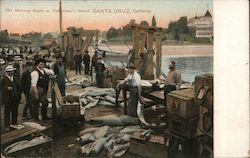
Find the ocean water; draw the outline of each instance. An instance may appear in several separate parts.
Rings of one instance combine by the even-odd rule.
[[[177,69],[179,69],[181,72],[182,76],[182,80],[190,82],[194,82],[195,78],[195,76],[202,74],[209,73],[213,73],[213,56],[184,56],[186,57],[178,56],[174,56],[176,57],[170,56],[163,56],[162,59],[162,66],[161,68],[163,73],[166,74],[167,74],[168,70],[168,66],[171,60],[175,61]]]
[[[209,73],[213,73],[213,46],[203,45],[193,45],[191,46],[163,46],[163,54],[178,54],[176,55],[163,55],[162,58],[162,63],[161,70],[163,74],[167,74],[168,72],[168,66],[171,60],[175,61],[176,62],[176,66],[181,72],[182,76],[182,80],[190,82],[194,82],[195,78],[195,76],[202,74]],[[112,45],[108,47],[102,46],[99,48],[106,50],[110,50],[110,48],[114,51],[119,52],[123,52],[127,53],[129,51],[128,47],[119,45]],[[128,59],[124,56],[119,57],[115,59],[116,60],[108,59],[107,59],[109,63],[106,65],[111,64],[117,66],[121,66],[126,65],[126,60]],[[181,53],[184,54],[194,54],[192,55],[177,55]],[[163,76],[160,77],[163,78]]]

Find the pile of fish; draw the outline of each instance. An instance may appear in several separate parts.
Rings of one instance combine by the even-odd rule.
[[[31,140],[24,140],[16,142],[10,145],[5,148],[4,153],[8,154],[13,153],[17,151],[23,150],[24,149],[29,148],[33,146],[37,146],[37,145],[45,143],[50,141],[52,140],[48,137],[44,136],[41,136],[34,138]]]
[[[122,156],[126,152],[129,147],[130,143],[130,138],[133,133],[138,132],[143,132],[147,131],[145,129],[141,129],[140,126],[136,125],[137,126],[119,126],[115,127],[105,126],[86,129],[80,132],[79,136],[76,140],[80,143],[81,147],[80,146],[80,151],[83,156],[95,156],[99,155],[102,151],[107,151],[108,155],[106,156],[111,157],[118,157]]]
[[[92,87],[88,87],[83,90],[78,91],[70,93],[67,93],[67,94],[63,101],[66,103],[72,103],[70,104],[80,103],[81,107],[81,114],[84,114],[86,110],[93,107],[97,105],[101,105],[105,106],[114,107],[116,103],[115,94],[115,90],[112,88],[102,88]]]
[[[72,77],[68,80],[66,80],[66,86],[74,85],[78,85],[83,87],[87,87],[90,86],[90,82],[88,78],[81,76],[75,76],[73,77]]]

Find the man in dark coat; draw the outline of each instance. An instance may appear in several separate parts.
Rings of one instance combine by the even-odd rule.
[[[32,70],[33,66],[32,62],[26,62],[26,72],[25,70],[22,74],[21,80],[21,84],[22,90],[25,96],[25,103],[22,116],[23,118],[24,119],[29,118],[31,117],[31,113],[32,109],[31,111],[30,101],[31,97],[30,99],[30,91],[31,79],[30,74]]]
[[[2,96],[4,108],[4,124],[7,131],[10,125],[10,114],[11,116],[11,124],[16,125],[17,125],[18,107],[21,97],[21,90],[19,80],[13,75],[14,73],[15,68],[11,65],[8,65],[5,69],[6,74],[2,79],[2,89],[3,91]]]
[[[98,88],[104,88],[104,72],[106,69],[103,63],[102,62],[102,57],[98,57],[97,60],[98,58],[97,63],[95,68],[96,74],[96,83]]]
[[[87,49],[86,53],[83,58],[83,62],[85,66],[85,75],[89,75],[89,71],[90,59],[89,51]]]
[[[56,76],[56,82],[60,91],[62,96],[65,96],[65,91],[66,85],[65,80],[66,74],[66,70],[63,63],[63,57],[59,55],[56,58],[56,62],[53,66],[53,69]]]
[[[77,75],[79,70],[79,74],[81,74],[81,69],[82,59],[82,55],[80,54],[80,50],[77,50],[77,52],[74,57],[75,65],[75,69]]]

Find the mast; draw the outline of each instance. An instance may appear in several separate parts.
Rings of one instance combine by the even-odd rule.
[[[63,43],[62,36],[62,9],[61,0],[59,0],[59,16],[60,30],[60,47],[62,52],[62,50],[63,46],[62,48]]]

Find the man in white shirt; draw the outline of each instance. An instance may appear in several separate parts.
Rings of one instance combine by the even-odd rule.
[[[139,100],[141,100],[141,77],[136,70],[136,68],[134,64],[130,63],[127,68],[129,73],[128,75],[121,84],[123,84],[123,86],[127,86],[126,87],[130,92],[129,98],[128,100],[127,111],[127,115],[135,117],[137,117],[137,105]]]
[[[47,75],[54,75],[54,71],[50,69],[45,68],[45,63],[47,62],[43,59],[37,59],[35,62],[36,67],[35,68],[31,73],[31,87],[30,91],[32,99],[32,104],[30,104],[34,107],[32,107],[33,117],[35,121],[37,121],[39,120],[38,115],[39,103],[43,104],[42,105],[41,113],[42,115],[42,120],[48,120],[47,111],[48,102],[45,89],[46,89],[47,84]]]

